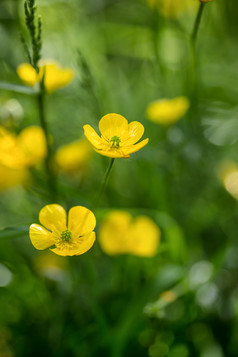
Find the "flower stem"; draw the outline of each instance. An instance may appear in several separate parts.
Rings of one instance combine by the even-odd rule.
[[[52,200],[55,201],[57,196],[56,191],[56,179],[54,171],[52,165],[52,152],[49,134],[48,126],[45,113],[45,96],[44,79],[43,79],[40,85],[40,90],[37,96],[39,115],[39,116],[41,127],[44,132],[46,143],[47,151],[47,155],[45,161],[45,165],[46,171],[48,178],[48,186],[50,195]]]
[[[105,174],[102,182],[98,193],[96,197],[92,206],[92,210],[95,210],[93,209],[97,208],[99,202],[105,190],[107,182],[108,182],[109,176],[111,172],[113,164],[115,160],[115,158],[112,158],[110,161],[109,165]]]
[[[199,8],[196,18],[192,34],[191,38],[192,40],[193,46],[195,46],[197,36],[199,27],[200,26],[201,18],[203,13],[204,7],[206,3],[201,3],[199,7]]]

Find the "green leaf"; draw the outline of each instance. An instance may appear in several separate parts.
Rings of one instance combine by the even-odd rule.
[[[29,226],[25,226],[23,227],[8,227],[1,230],[0,231],[0,239],[9,238],[15,238],[22,237],[27,235],[29,230]]]
[[[9,91],[16,93],[32,95],[35,95],[37,93],[36,90],[33,89],[26,86],[21,85],[17,85],[6,82],[0,82],[0,89],[1,89]]]

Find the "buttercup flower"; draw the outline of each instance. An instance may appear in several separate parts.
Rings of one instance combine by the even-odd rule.
[[[65,172],[68,173],[73,173],[84,169],[89,160],[92,153],[92,148],[88,141],[86,139],[83,139],[64,145],[58,149],[58,150],[55,155],[55,160],[57,165],[60,170]]]
[[[44,75],[44,84],[47,92],[51,92],[61,88],[65,86],[71,82],[74,76],[74,70],[67,68],[61,68],[57,62],[53,61],[41,61],[39,67],[39,73],[37,73],[35,69],[29,64],[24,63],[18,66],[17,73],[20,78],[26,85],[34,87],[35,85],[40,83]]]
[[[147,119],[153,122],[158,123],[164,125],[170,125],[176,122],[183,117],[186,113],[188,109],[190,104],[188,99],[185,97],[177,97],[173,99],[163,99],[157,100],[149,104],[147,108],[146,113]]]
[[[144,127],[140,122],[134,121],[128,124],[128,122],[123,116],[114,113],[110,113],[102,117],[99,123],[99,129],[101,133],[101,137],[97,134],[95,130],[89,125],[84,125],[84,133],[86,137],[93,146],[94,150],[102,155],[114,158],[126,158],[130,157],[130,154],[135,152],[139,150],[145,146],[148,142],[148,138],[136,144],[135,144],[142,136],[144,132]]]
[[[119,211],[115,210],[110,213],[101,225],[99,232],[99,242],[104,252],[110,255],[123,254],[127,253],[130,254],[143,257],[151,257],[156,255],[160,238],[160,229],[151,218],[142,215],[133,219],[129,213],[125,211]]]
[[[29,174],[27,170],[25,169],[16,169],[9,167],[0,164],[0,191],[19,185],[26,183],[29,179]]]
[[[63,207],[57,204],[50,204],[42,208],[39,214],[39,221],[43,226],[36,224],[32,224],[29,231],[31,242],[36,249],[43,250],[48,248],[55,253],[62,256],[70,256],[83,254],[91,248],[95,240],[95,234],[94,230],[96,223],[95,215],[88,209],[82,206],[77,206],[70,208],[68,216],[68,222],[67,220],[66,213]]]

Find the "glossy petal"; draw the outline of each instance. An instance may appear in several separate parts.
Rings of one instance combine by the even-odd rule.
[[[96,132],[89,124],[83,126],[84,132],[85,137],[86,137],[93,146],[97,149],[101,149],[103,147],[103,143],[102,140]]]
[[[125,154],[130,155],[130,154],[135,152],[141,149],[142,148],[148,143],[149,139],[147,139],[149,138],[145,139],[137,144],[127,147],[124,147],[122,148]]]
[[[96,219],[92,211],[82,206],[75,206],[70,209],[68,216],[68,228],[72,233],[74,238],[75,237],[82,236],[87,234],[93,231],[96,225]]]
[[[57,248],[51,249],[51,251],[59,255],[63,256],[67,256],[80,255],[86,252],[91,248],[95,241],[95,232],[92,232],[82,237],[78,239],[79,240],[72,245],[72,246],[69,245],[62,249]]]
[[[129,158],[129,155],[125,153],[123,153],[125,152],[119,149],[112,149],[109,148],[100,150],[94,149],[95,151],[104,156],[110,157],[113,158]]]
[[[36,70],[29,64],[24,63],[20,65],[19,65],[17,69],[17,73],[21,80],[26,84],[33,87],[39,80],[39,76],[37,74]]]
[[[140,122],[134,121],[128,124],[128,132],[125,133],[122,138],[123,143],[123,147],[125,145],[130,145],[135,143],[140,140],[142,136],[144,133],[144,127]]]
[[[99,129],[103,137],[104,137],[109,140],[114,136],[118,136],[121,137],[128,129],[128,123],[126,119],[122,116],[118,114],[112,113],[111,113],[102,117],[99,123]]]
[[[60,232],[67,229],[66,226],[66,213],[63,207],[57,204],[50,204],[42,208],[39,214],[39,219],[42,225],[44,226],[51,231],[57,234],[58,234],[62,233]]]
[[[30,229],[29,233],[31,241],[33,245],[36,249],[43,250],[48,248],[52,246],[55,242],[53,238],[53,234],[40,225],[36,224],[32,224],[30,227]]]

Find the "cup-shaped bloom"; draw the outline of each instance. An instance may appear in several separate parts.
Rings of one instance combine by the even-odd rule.
[[[96,223],[95,215],[88,209],[82,206],[77,206],[73,207],[69,210],[68,219],[65,211],[63,207],[57,204],[50,204],[42,208],[39,214],[39,220],[42,225],[36,224],[31,224],[29,233],[32,244],[36,249],[43,250],[48,248],[55,253],[62,256],[70,256],[83,254],[91,248],[95,240],[95,234],[94,230]]]
[[[157,100],[149,104],[146,111],[146,115],[147,119],[151,121],[165,126],[173,124],[183,117],[186,113],[189,108],[190,104],[188,99],[185,97],[177,97],[173,99],[163,99]]]
[[[104,252],[110,255],[123,254],[130,254],[143,257],[151,257],[156,255],[160,238],[160,229],[152,219],[143,215],[138,216],[134,219],[128,212],[115,210],[110,213],[102,223],[99,232],[99,242]]]
[[[18,66],[17,73],[21,80],[27,85],[33,87],[41,82],[44,75],[44,85],[47,91],[47,92],[51,92],[61,88],[65,86],[71,82],[74,76],[74,71],[69,68],[61,68],[57,62],[49,61],[42,61],[39,66],[39,73],[29,64],[24,63]]]
[[[76,173],[83,170],[89,161],[90,158],[93,151],[91,146],[86,139],[82,139],[77,141],[64,145],[58,149],[55,155],[55,159],[57,166],[59,170],[67,173]]]
[[[113,158],[126,158],[130,157],[130,154],[135,152],[141,149],[147,144],[149,139],[145,139],[138,143],[144,132],[144,126],[140,123],[136,121],[129,123],[123,116],[114,113],[110,113],[102,117],[99,123],[99,129],[101,133],[101,137],[97,134],[95,130],[89,125],[84,125],[84,134],[89,141],[93,146],[94,150],[102,155],[107,156]]]
[[[230,161],[221,162],[217,169],[217,175],[223,184],[227,192],[237,200],[238,200],[238,165],[234,162]]]

